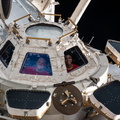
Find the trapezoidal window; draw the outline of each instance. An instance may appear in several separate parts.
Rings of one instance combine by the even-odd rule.
[[[20,73],[24,74],[39,75],[46,75],[50,76],[52,75],[52,71],[51,66],[50,59],[48,54],[34,53],[28,52],[28,54],[27,52],[21,68]]]
[[[0,51],[0,58],[1,62],[5,65],[6,68],[8,66],[13,54],[13,52],[15,48],[13,44],[8,40]]]
[[[74,47],[73,47],[64,52],[65,59],[66,69],[67,67],[67,72],[70,72],[79,68],[83,66],[88,63],[88,62],[85,56],[79,48],[80,47],[76,46]]]

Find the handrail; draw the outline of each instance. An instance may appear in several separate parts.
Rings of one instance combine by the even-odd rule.
[[[50,15],[59,16],[59,20],[63,19],[61,17],[62,15],[61,14],[57,14],[45,13],[38,13],[38,18],[40,18],[40,15]]]
[[[31,20],[32,16],[31,18],[31,14],[28,14],[15,20],[14,19],[14,24],[15,28],[17,25],[16,21],[18,21],[24,18],[29,16],[29,18],[27,19]]]
[[[66,34],[61,36],[61,37],[58,38],[61,39],[67,36],[75,33],[76,31],[77,33],[77,29],[74,30]]]
[[[49,41],[49,45],[51,46],[52,42],[51,43],[51,39],[47,38],[43,38],[31,37],[27,37],[26,40],[26,44],[29,44],[30,40],[28,39],[32,39],[41,40]]]
[[[79,27],[68,17],[68,21],[70,21],[75,27],[75,29]]]
[[[22,17],[15,20],[13,21],[15,22],[20,20],[28,16],[30,17],[31,14],[27,14],[29,15],[26,15]]]
[[[19,34],[19,32],[13,27],[11,28],[14,30],[12,30],[14,34]]]
[[[59,44],[61,41],[61,39],[69,35],[75,34],[77,31],[77,29],[74,29],[74,30],[66,34],[61,36],[60,38],[59,36],[59,40],[55,43]]]
[[[13,27],[11,28],[14,30],[12,30],[14,34],[15,34],[18,39],[21,39],[22,37],[19,33],[17,29]]]
[[[45,13],[38,13],[38,15],[49,15],[60,16],[61,17],[63,15],[59,14],[55,14]]]

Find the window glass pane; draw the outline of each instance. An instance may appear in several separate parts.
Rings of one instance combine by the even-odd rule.
[[[88,63],[87,59],[86,58],[78,47],[79,46],[74,46],[76,47],[71,48],[64,52],[65,58],[65,62],[67,70],[67,72],[70,72],[79,68],[84,65]]]
[[[54,25],[44,24],[36,24],[38,25],[34,25],[27,28],[26,33],[28,35],[31,37],[35,37],[46,38],[52,38],[50,39],[60,37],[62,35],[63,31],[60,27]]]
[[[6,68],[8,66],[13,54],[13,52],[15,48],[11,42],[9,41],[6,42],[6,43],[0,51],[0,59],[5,66]]]
[[[49,55],[47,54],[32,53],[28,52],[26,55],[20,71],[20,73],[26,74],[39,75],[52,75],[52,71],[50,61]]]

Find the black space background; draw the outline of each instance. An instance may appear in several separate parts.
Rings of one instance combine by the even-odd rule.
[[[95,48],[102,50],[103,53],[106,43],[108,39],[112,39],[115,40],[120,41],[120,5],[119,0],[91,0],[91,1],[85,12],[80,20],[78,24],[79,37],[81,38],[84,37],[83,41],[87,43],[89,43],[89,42],[93,35],[95,37],[90,45]],[[79,1],[80,0],[56,0],[61,4],[56,6],[56,13],[61,14],[62,14],[62,18],[66,20],[68,16],[69,18],[77,5]]]

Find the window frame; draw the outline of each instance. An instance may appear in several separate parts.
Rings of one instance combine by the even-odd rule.
[[[35,75],[39,75],[52,76],[53,75],[52,68],[51,64],[50,57],[48,54],[38,53],[31,52],[27,52],[24,58],[23,62],[21,66],[21,68],[19,72],[19,73],[24,74]],[[41,58],[45,59],[46,63],[46,67],[47,66],[45,70],[46,70],[47,73],[49,73],[49,75],[47,74],[42,73],[44,74],[38,74],[38,72],[32,71],[36,69],[34,68],[37,67],[37,64],[36,64],[39,58],[40,59]],[[27,72],[27,66],[29,69]],[[24,70],[25,68],[26,70]]]
[[[9,39],[4,45],[0,51],[0,59],[2,63],[3,63],[6,68],[7,68],[12,58],[13,53],[15,49],[15,47]],[[12,47],[12,48],[10,51],[9,48]],[[4,58],[6,54],[7,58]],[[12,52],[11,53],[11,51],[12,51]]]
[[[67,71],[68,73],[80,68],[88,63],[88,61],[86,57],[82,52],[78,46],[75,46],[65,51],[64,52],[64,56],[68,54],[70,54],[71,55],[73,60],[73,64],[75,64],[79,66],[79,67],[76,68],[68,72],[69,71]],[[67,65],[66,68],[67,69]],[[66,64],[66,63],[65,62],[65,64]]]

